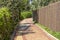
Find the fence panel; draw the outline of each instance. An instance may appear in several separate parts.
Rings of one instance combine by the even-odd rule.
[[[47,6],[39,9],[39,10],[36,11],[37,15],[35,16],[39,15],[38,16],[39,19],[37,21],[41,24],[45,26],[50,28],[51,29],[55,31],[60,31],[60,2],[56,2],[58,3],[54,3]],[[37,18],[36,16],[36,18],[35,21]],[[33,15],[34,15],[34,14],[33,13]]]

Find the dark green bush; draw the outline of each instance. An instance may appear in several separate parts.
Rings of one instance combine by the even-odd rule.
[[[12,20],[11,15],[12,17],[10,10],[9,12],[9,8],[5,7],[1,7],[3,8],[0,8],[0,40],[10,40],[10,37],[12,33],[13,32],[16,21],[15,22],[15,23],[13,22],[14,20]]]
[[[6,22],[6,18],[8,18],[9,19],[10,18],[10,15],[8,10],[8,8],[4,7],[3,8],[0,8],[0,38],[1,40],[7,40],[7,39],[10,39],[8,38],[9,36],[8,35],[10,32],[11,29],[9,27],[11,26],[9,26],[9,22]],[[8,25],[8,26],[7,25]],[[8,28],[9,28],[9,29]],[[9,29],[10,29],[10,30]]]
[[[21,16],[23,19],[32,17],[32,12],[30,11],[23,11],[22,13],[21,11]]]

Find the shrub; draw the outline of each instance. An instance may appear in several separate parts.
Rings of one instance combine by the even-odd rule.
[[[5,7],[1,7],[3,8],[0,8],[0,40],[10,40],[10,37],[14,29],[14,27],[16,22],[16,20],[14,24],[13,21],[11,17],[12,16],[10,10],[9,12],[9,8]]]
[[[21,15],[23,19],[32,17],[32,12],[30,11],[23,11],[22,13],[21,11]]]

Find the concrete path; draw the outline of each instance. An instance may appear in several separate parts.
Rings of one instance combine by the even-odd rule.
[[[26,23],[30,25],[26,27],[29,27],[27,29],[22,31],[20,30],[21,28],[22,27],[18,28],[18,32],[17,30],[16,35],[14,38],[14,40],[54,40],[50,38],[43,32],[43,31],[34,24],[33,23],[32,18],[27,18],[29,19],[26,19],[20,22],[20,26],[22,24],[24,24]],[[24,29],[24,28],[23,27],[23,29]],[[20,33],[19,34],[19,32],[20,32]]]

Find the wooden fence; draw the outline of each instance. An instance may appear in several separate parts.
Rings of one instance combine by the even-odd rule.
[[[56,2],[58,3],[54,3],[44,7],[39,9],[35,11],[33,11],[33,19],[43,25],[49,28],[54,31],[58,31],[59,33],[60,29],[60,2]],[[36,15],[35,16],[35,14],[36,14]]]

